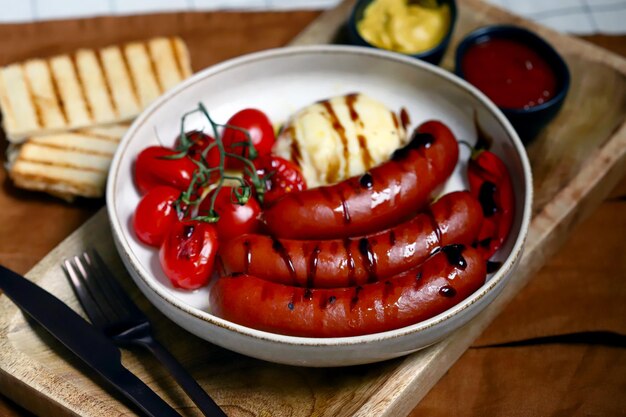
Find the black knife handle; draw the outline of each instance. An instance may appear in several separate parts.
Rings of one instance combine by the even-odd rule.
[[[121,355],[119,350],[112,342],[59,299],[34,283],[18,274],[0,265],[0,288],[20,309],[31,317],[42,326],[54,337],[134,403],[150,417],[182,417],[138,378],[121,365]]]

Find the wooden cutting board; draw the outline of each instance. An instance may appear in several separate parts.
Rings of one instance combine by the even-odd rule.
[[[28,273],[28,277],[80,311],[59,267],[62,258],[81,252],[88,246],[96,246],[140,305],[154,319],[159,338],[183,363],[230,416],[398,416],[408,413],[501,310],[519,291],[567,237],[569,230],[599,204],[626,171],[626,60],[579,40],[557,34],[475,0],[468,0],[460,3],[460,15],[454,38],[442,65],[451,70],[454,45],[471,29],[486,24],[507,22],[529,27],[549,40],[565,57],[572,73],[572,89],[559,116],[528,149],[535,176],[535,195],[534,214],[524,254],[516,274],[497,300],[474,320],[441,343],[407,357],[372,365],[332,369],[308,369],[271,364],[232,353],[190,335],[170,322],[148,304],[131,282],[114,250],[105,211],[101,211],[56,248]],[[6,297],[0,297],[0,390],[36,414],[62,416],[68,415],[107,416],[132,413],[114,393],[104,391],[91,381],[92,373],[70,356],[66,350],[38,327],[30,324]],[[150,356],[138,352],[123,352],[124,363],[184,415],[199,415],[185,395]],[[353,2],[348,0],[335,10],[325,14],[292,42],[298,44],[335,42]]]

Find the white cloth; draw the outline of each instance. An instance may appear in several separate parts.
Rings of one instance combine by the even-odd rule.
[[[306,9],[323,9],[335,6],[341,0],[24,0],[20,1],[10,0],[0,0],[0,23],[28,22],[55,19],[77,18],[104,15],[122,15],[161,12],[228,10],[283,10]],[[626,0],[487,0],[492,3],[559,31],[576,34],[589,34],[600,33],[617,35],[626,33]]]

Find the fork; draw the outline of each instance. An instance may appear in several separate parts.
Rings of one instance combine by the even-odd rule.
[[[150,322],[147,317],[129,297],[115,278],[98,253],[93,249],[71,259],[66,259],[62,266],[79,301],[93,325],[98,328],[119,346],[126,347],[134,345],[143,347],[153,354],[168,370],[183,389],[205,416],[214,417],[225,417],[227,416],[176,359],[173,355],[154,338]]]

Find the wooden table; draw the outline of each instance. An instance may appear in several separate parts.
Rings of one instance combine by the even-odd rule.
[[[619,394],[626,392],[626,374],[612,369],[611,361],[616,369],[625,369],[626,355],[619,347],[619,340],[603,338],[599,327],[581,336],[584,343],[566,344],[567,340],[559,339],[557,344],[534,339],[520,345],[501,342],[523,340],[526,333],[515,336],[519,329],[515,324],[533,316],[539,308],[548,313],[554,308],[561,323],[554,323],[552,329],[567,325],[567,320],[576,320],[581,307],[567,301],[567,289],[552,288],[555,304],[538,306],[532,302],[549,289],[543,284],[553,278],[566,276],[570,284],[594,281],[606,283],[608,274],[622,280],[612,280],[617,297],[626,302],[626,265],[623,242],[626,230],[626,177],[597,210],[574,230],[566,244],[500,317],[493,323],[476,343],[443,378],[410,415],[531,415],[542,414],[569,415],[580,413],[607,415],[626,413],[626,404]],[[2,170],[0,196],[0,262],[23,274],[65,237],[94,213],[103,201],[83,201],[70,205],[49,197],[14,189]],[[193,65],[197,68],[256,49],[284,44],[317,16],[317,12],[293,12],[289,13],[261,13],[246,17],[246,24],[240,28],[231,24],[242,17],[232,13],[225,19],[212,14],[206,14],[207,25],[214,25],[215,48]],[[588,40],[626,56],[626,37],[591,36]],[[0,416],[27,416],[31,415],[4,397],[0,397]],[[6,35],[29,32],[22,27],[6,25],[0,28],[0,37],[9,42]],[[99,45],[96,38],[75,40],[77,46],[87,42]],[[132,27],[119,37],[132,39]],[[262,42],[254,39],[258,32],[268,37]],[[60,37],[62,21],[43,25],[57,26]],[[97,19],[105,30],[107,26],[107,19]],[[594,294],[590,294],[590,304],[594,303]],[[602,310],[595,306],[594,313]],[[84,25],[73,21],[72,25]]]

